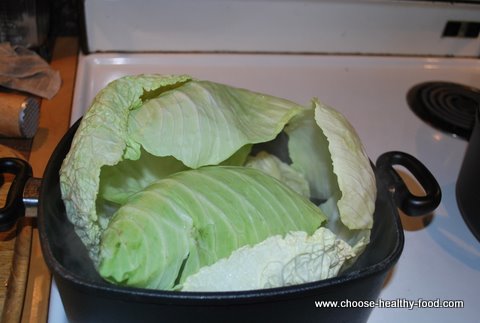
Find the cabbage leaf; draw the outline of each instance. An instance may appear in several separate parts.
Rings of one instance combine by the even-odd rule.
[[[246,90],[233,88],[222,84],[204,81],[191,81],[173,91],[169,91],[156,98],[145,102],[142,108],[132,111],[129,122],[129,132],[132,140],[139,143],[146,151],[157,156],[172,156],[181,161],[190,168],[196,168],[206,165],[217,165],[232,155],[243,146],[272,140],[284,127],[289,120],[305,108],[290,101],[270,96],[257,94]]]
[[[346,261],[352,259],[355,254],[350,245],[340,239],[327,228],[321,227],[310,235],[303,231],[296,231],[290,232],[284,237],[278,235],[270,237],[260,243],[253,246],[245,246],[236,250],[227,258],[223,258],[212,265],[203,267],[196,273],[188,277],[182,285],[180,290],[189,291],[234,291],[287,286],[321,280],[336,276]],[[234,273],[236,279],[217,279],[221,277],[230,277]]]
[[[129,114],[130,110],[142,105],[142,96],[145,92],[152,91],[168,90],[191,80],[190,76],[161,75],[141,75],[139,76],[127,76],[116,80],[110,83],[98,93],[81,121],[73,139],[70,150],[62,164],[60,172],[60,183],[62,196],[68,218],[74,225],[76,232],[89,251],[90,256],[95,263],[98,259],[100,236],[109,223],[111,214],[98,215],[96,208],[97,195],[99,190],[99,181],[101,168],[105,165],[115,165],[123,159],[124,154],[129,154],[131,141],[127,131]]]
[[[328,227],[343,239],[359,250],[363,249],[369,241],[370,231],[373,224],[373,215],[375,207],[376,192],[376,183],[374,174],[362,143],[356,131],[344,116],[334,109],[314,98],[312,102],[312,109],[296,116],[287,126],[285,130],[289,137],[288,147],[293,167],[308,177],[312,199],[324,202],[318,206],[329,216]]]
[[[99,273],[108,280],[131,286],[161,289],[170,289],[201,268],[213,264],[218,260],[227,257],[235,250],[243,246],[257,244],[271,236],[284,235],[291,231],[302,231],[309,235],[319,228],[326,218],[322,211],[301,195],[293,193],[287,186],[258,170],[249,167],[217,166],[201,168],[177,173],[156,182],[130,198],[129,202],[118,210],[103,235],[100,256]]]

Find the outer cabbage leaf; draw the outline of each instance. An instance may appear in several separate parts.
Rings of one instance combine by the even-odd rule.
[[[326,226],[354,247],[354,251],[358,253],[365,247],[369,240],[370,230],[372,226],[376,195],[376,188],[375,177],[368,158],[356,131],[344,116],[337,111],[315,99],[313,103],[314,111],[310,110],[294,118],[285,130],[289,136],[289,141],[288,145],[293,167],[305,174],[309,181],[313,198],[325,202],[320,205],[329,218]]]
[[[211,166],[177,173],[156,182],[130,198],[129,202],[118,210],[103,235],[101,248],[99,272],[106,279],[117,283],[140,287],[163,289],[170,289],[201,268],[213,264],[218,260],[227,257],[235,250],[243,246],[256,244],[274,235],[284,235],[291,231],[302,231],[310,235],[325,221],[325,215],[306,198],[296,193],[272,177],[254,168],[226,166]]]
[[[97,195],[99,188],[99,179],[101,167],[105,165],[115,165],[131,152],[129,138],[127,130],[129,111],[142,105],[142,97],[146,92],[168,90],[189,81],[191,77],[185,76],[178,76],[142,75],[125,77],[114,81],[109,84],[97,94],[79,126],[73,140],[70,150],[63,163],[60,172],[60,181],[62,196],[65,205],[68,218],[74,224],[75,230],[87,248],[92,259],[96,262],[98,258],[100,235],[109,223],[108,215],[98,216],[95,208]]]
[[[347,243],[340,239],[327,228],[321,227],[312,236],[302,231],[290,232],[284,237],[277,235],[269,238],[253,246],[245,246],[236,250],[227,258],[221,259],[212,265],[203,267],[195,274],[189,276],[180,288],[185,291],[226,291],[249,290],[263,288],[270,288],[293,285],[326,279],[336,276],[343,264],[354,256],[352,249]],[[218,279],[224,277],[229,279]]]
[[[129,131],[132,140],[142,145],[144,149],[156,156],[166,156],[171,155],[191,168],[196,168],[206,165],[216,165],[228,158],[245,145],[268,141],[274,139],[292,117],[306,108],[287,100],[207,81],[191,81],[173,91],[166,92],[155,98],[148,101],[139,109],[132,111],[129,123]]]
[[[315,120],[318,125],[327,138],[333,166],[333,170],[337,177],[338,181],[338,186],[341,192],[341,197],[337,203],[342,223],[346,225],[350,230],[361,229],[371,229],[373,222],[373,215],[375,207],[375,202],[377,194],[375,176],[368,157],[361,141],[358,135],[353,127],[343,115],[334,109],[314,99],[315,109]]]

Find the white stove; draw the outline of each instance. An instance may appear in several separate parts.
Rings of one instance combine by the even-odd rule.
[[[360,51],[334,44],[331,51],[318,48],[302,47],[298,50],[277,50],[278,40],[272,39],[273,44],[260,49],[248,48],[244,51],[230,47],[231,41],[212,41],[211,50],[203,48],[183,48],[188,32],[185,25],[177,25],[179,39],[168,41],[175,34],[160,31],[158,37],[164,37],[166,51],[150,47],[155,31],[140,32],[146,23],[141,21],[132,27],[133,31],[125,35],[121,49],[117,43],[121,33],[109,38],[106,34],[110,29],[105,27],[99,28],[99,8],[110,3],[118,3],[120,13],[126,1],[104,1],[93,9],[94,3],[86,0],[85,14],[93,20],[87,31],[88,48],[94,52],[80,55],[72,113],[72,123],[82,115],[97,92],[110,81],[126,74],[152,73],[173,74],[188,74],[200,79],[206,79],[283,97],[306,105],[313,96],[334,107],[345,115],[357,130],[373,162],[383,151],[398,150],[414,155],[427,166],[440,184],[443,196],[440,206],[430,215],[414,218],[401,214],[405,235],[405,246],[401,257],[390,273],[379,298],[386,301],[405,300],[414,301],[423,300],[423,304],[457,300],[463,301],[463,308],[374,308],[368,322],[427,322],[478,321],[478,293],[480,289],[480,243],[467,228],[457,207],[455,196],[455,184],[468,141],[437,129],[423,121],[412,111],[407,102],[407,92],[416,85],[428,81],[447,81],[480,88],[479,38],[448,39],[449,44],[435,47],[436,53],[428,55],[418,48],[418,44],[412,47],[403,38],[404,52],[395,54],[394,46],[378,44],[374,46],[376,52],[366,53],[362,44]],[[421,20],[421,15],[445,20],[445,4],[378,1],[350,2],[341,0],[342,12],[330,1],[298,1],[310,11],[314,3],[326,5],[325,10],[343,17],[347,7],[353,6],[368,14],[372,10],[395,16],[395,9],[410,10],[413,23]],[[283,6],[291,6],[294,1],[272,0],[268,1],[234,0],[225,1],[203,0],[204,5],[215,3],[228,15],[233,8],[244,8],[248,4],[262,6],[269,4],[278,10]],[[67,322],[55,284],[52,284],[49,322]],[[449,4],[455,16],[461,12],[479,18],[480,6]],[[241,28],[237,26],[232,32],[243,43]],[[306,38],[314,37],[308,25],[302,27],[307,33]],[[394,32],[396,20],[386,26]],[[197,31],[201,34],[207,32],[209,23],[205,23],[204,30]],[[263,36],[253,36],[252,46]],[[182,5],[191,6],[192,1],[179,1]],[[456,45],[459,49],[454,53],[450,52]],[[415,180],[409,181],[415,191]],[[137,9],[148,15],[144,7]],[[138,35],[137,44],[133,39],[133,35]],[[364,31],[359,30],[356,35],[364,35]],[[133,45],[127,53],[126,45]],[[178,10],[176,3],[171,10]],[[327,32],[326,39],[333,36]],[[217,36],[220,31],[211,31]],[[367,42],[376,42],[369,37]],[[144,3],[153,5],[151,0]],[[448,49],[439,48],[445,45]]]

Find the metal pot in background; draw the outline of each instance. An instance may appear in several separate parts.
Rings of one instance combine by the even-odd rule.
[[[456,197],[458,206],[463,217],[466,223],[476,238],[480,241],[480,187],[479,183],[480,175],[480,107],[477,107],[473,131],[470,137],[468,145],[456,184]]]
[[[2,0],[0,3],[0,42],[9,42],[13,45],[18,45],[33,49],[41,48],[45,43],[48,37],[50,16],[49,13],[49,0]]]

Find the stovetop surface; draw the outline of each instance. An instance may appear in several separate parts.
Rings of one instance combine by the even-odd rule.
[[[334,107],[346,116],[358,132],[372,161],[385,151],[398,150],[414,155],[428,167],[440,184],[443,195],[441,205],[431,214],[417,219],[400,214],[405,233],[405,246],[401,258],[389,275],[380,296],[384,300],[462,300],[465,307],[460,309],[444,308],[374,308],[369,322],[434,321],[438,322],[465,321],[476,321],[478,313],[477,305],[480,286],[480,244],[468,230],[458,210],[455,198],[455,183],[467,145],[467,141],[438,130],[421,120],[412,112],[407,103],[407,91],[417,84],[428,81],[449,81],[480,88],[480,59],[456,58],[369,56],[347,56],[276,54],[203,54],[197,53],[113,54],[92,54],[80,57],[72,113],[72,123],[81,116],[97,92],[110,81],[123,75],[145,73],[188,74],[200,79],[207,79],[282,97],[307,105],[312,97],[317,97],[322,101]],[[60,322],[66,320],[55,286],[52,291],[50,322]],[[415,180],[409,180],[413,190],[417,190]]]

